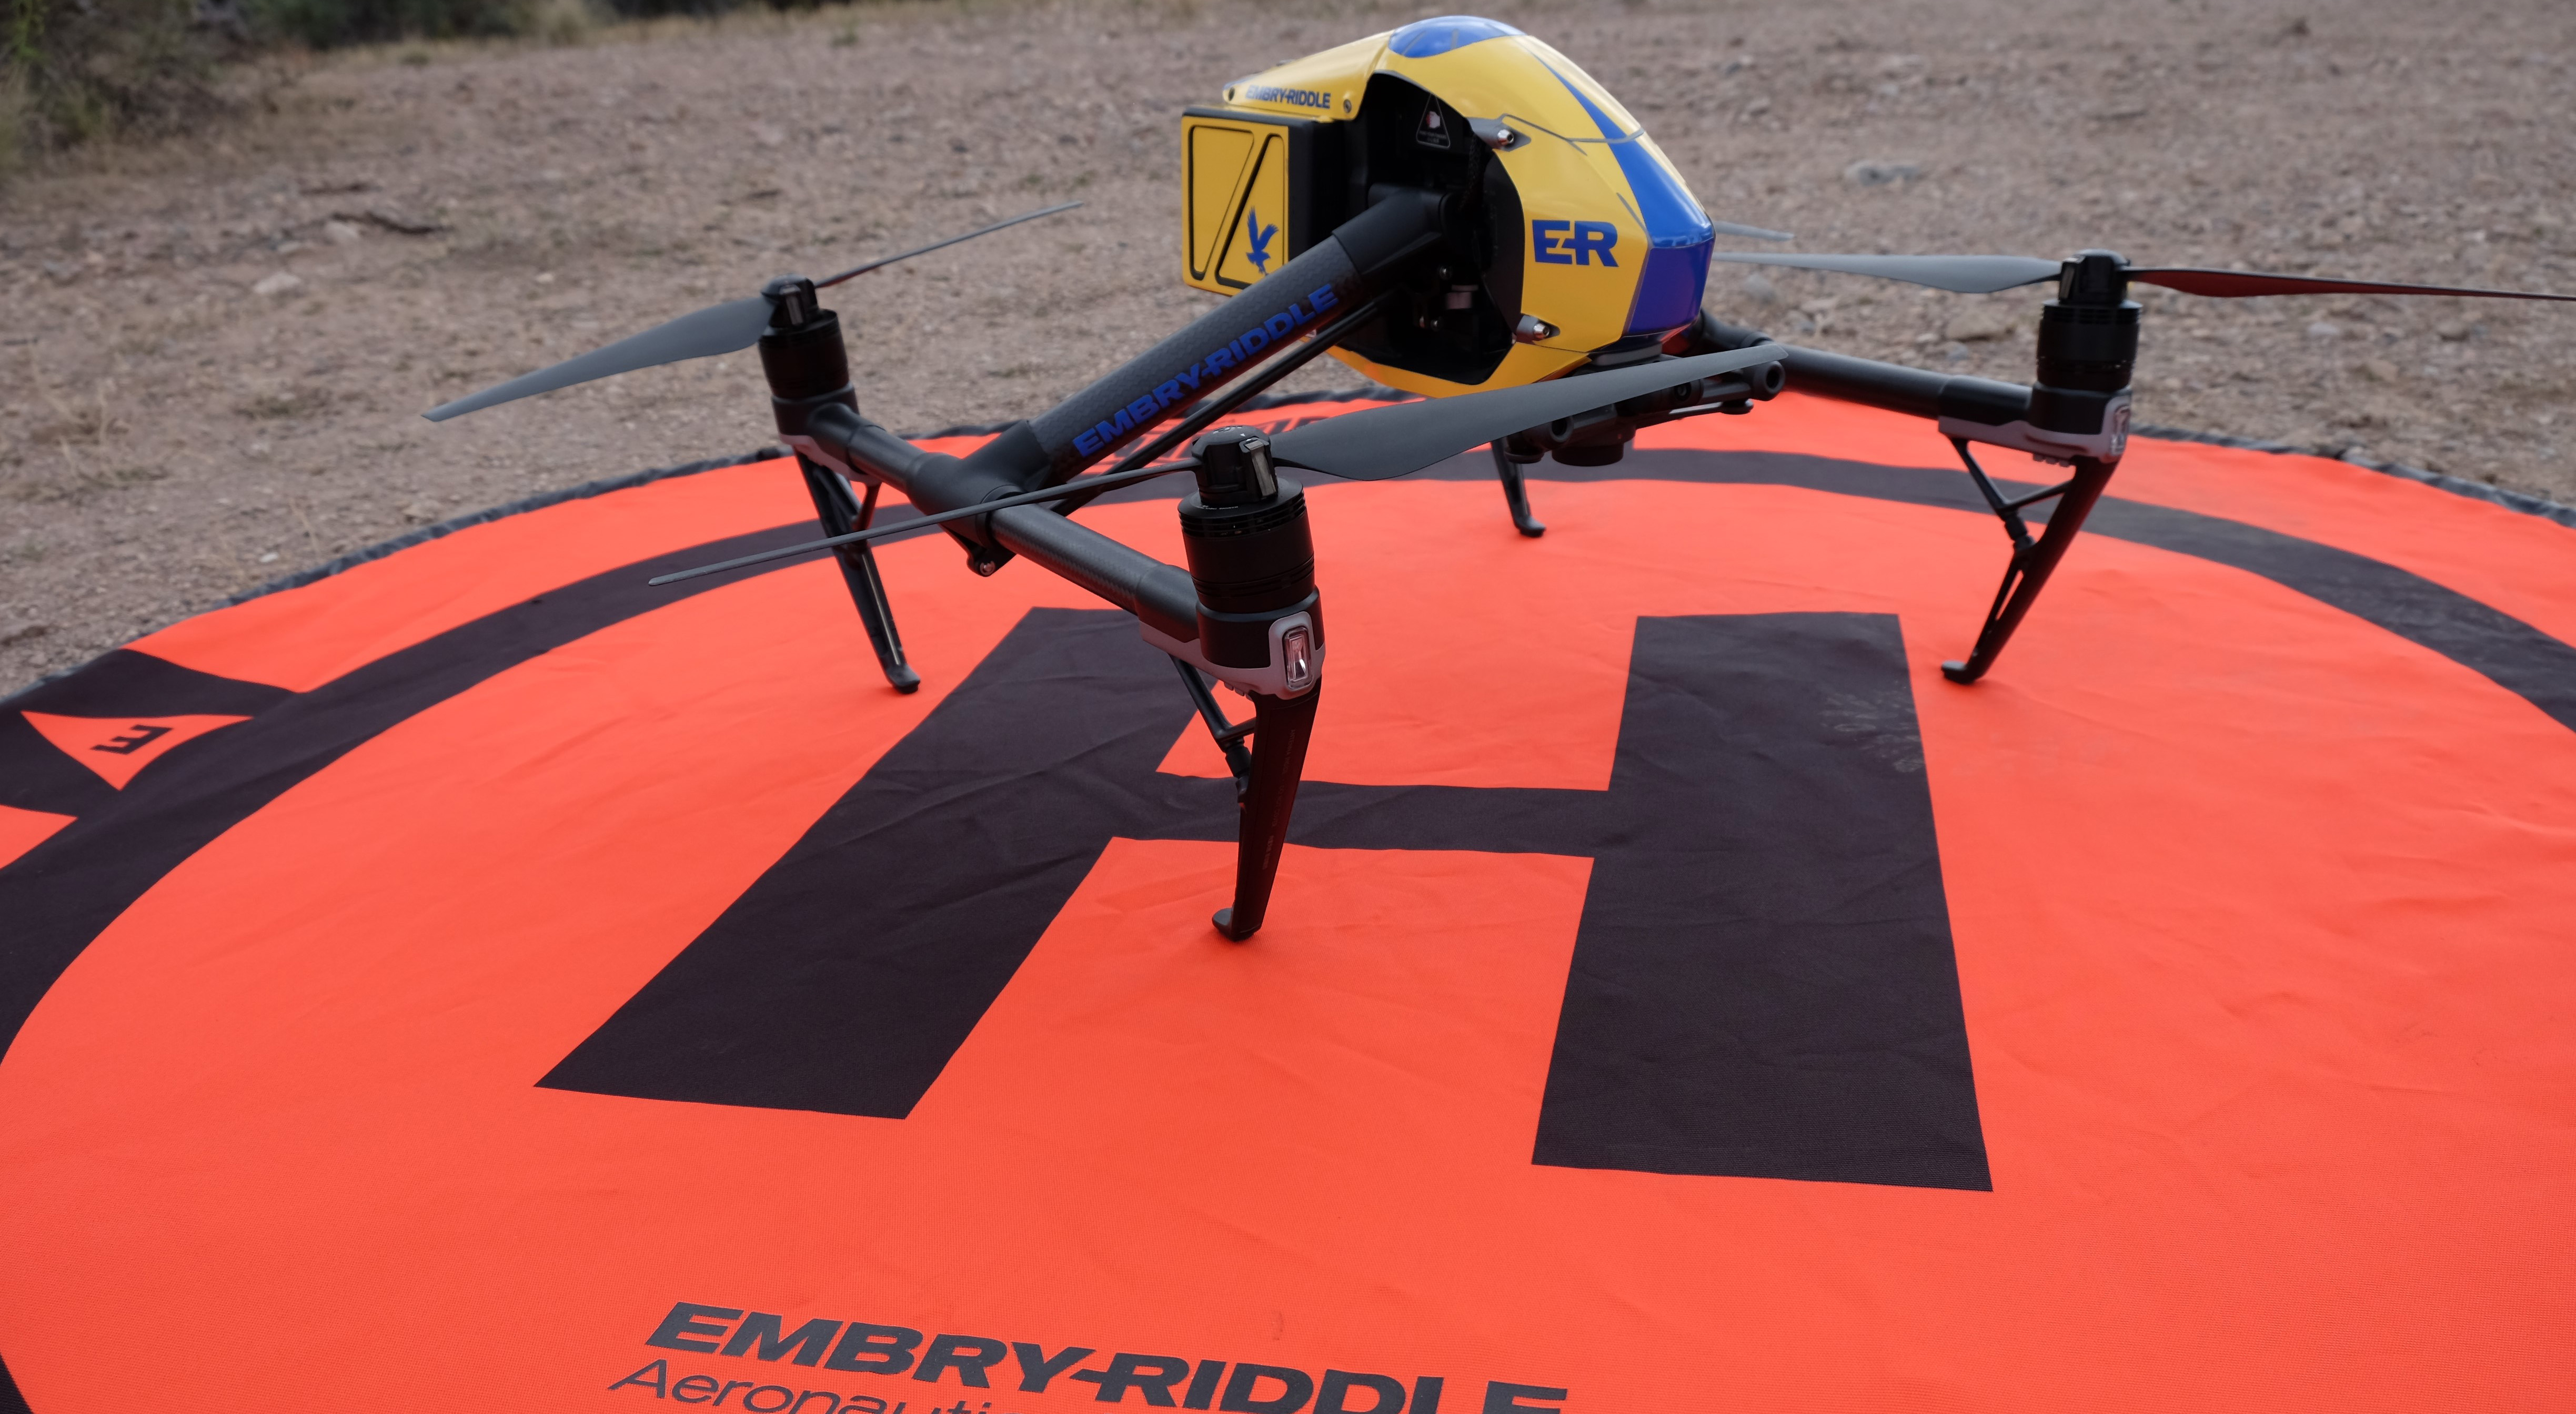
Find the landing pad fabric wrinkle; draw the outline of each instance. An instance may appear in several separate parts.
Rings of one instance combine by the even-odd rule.
[[[810,536],[792,468],[725,467],[507,517],[177,626],[10,702],[0,717],[0,808],[64,823],[0,866],[0,1358],[41,1414],[155,1405],[615,1410],[667,1403],[639,1370],[831,1410],[1093,1408],[1115,1357],[1364,1373],[1442,1410],[2535,1408],[2576,1384],[2576,1041],[2561,1023],[2576,1000],[2576,670],[2568,528],[2330,462],[2141,440],[2048,595],[1985,683],[1943,682],[2003,563],[2004,537],[1922,426],[1785,397],[1749,416],[1656,429],[1618,466],[1532,469],[1543,541],[1514,535],[1481,455],[1399,482],[1309,488],[1334,669],[1268,927],[1241,946],[1208,932],[1231,869],[1231,786],[1169,671],[1123,616],[1025,565],[977,580],[942,535],[879,547],[922,691],[886,690],[831,564],[808,562],[645,590],[646,576]],[[986,1387],[647,1342],[683,1304],[824,1323],[1092,1351],[1034,1394],[1003,1355]],[[92,722],[237,715],[110,783],[27,723],[25,711]],[[1176,562],[1168,485],[1104,497],[1084,522]]]

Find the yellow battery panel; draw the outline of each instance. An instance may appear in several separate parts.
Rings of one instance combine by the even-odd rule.
[[[1186,220],[1185,283],[1222,294],[1244,289],[1289,258],[1290,172],[1290,128],[1284,123],[1190,115],[1182,122]]]

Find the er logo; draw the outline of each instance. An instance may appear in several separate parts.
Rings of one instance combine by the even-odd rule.
[[[1605,267],[1616,268],[1618,263],[1613,253],[1619,236],[1616,226],[1608,222],[1552,220],[1532,220],[1532,245],[1535,259],[1540,263],[1586,265],[1596,262]]]
[[[1896,619],[1859,613],[1639,618],[1609,790],[1306,785],[1292,841],[1323,848],[1457,850],[1585,856],[1594,859],[1530,1151],[1534,1163],[1572,1167],[1982,1189],[1989,1185],[1921,752]],[[931,1087],[1113,838],[1232,839],[1232,785],[1156,771],[1191,712],[1164,662],[1116,612],[1042,609],[1030,613],[973,673],[705,931],[542,1081],[552,1088],[647,1098],[903,1118]],[[859,1065],[835,1037],[872,1038]]]

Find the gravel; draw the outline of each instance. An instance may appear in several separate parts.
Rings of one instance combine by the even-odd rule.
[[[872,275],[839,293],[866,410],[914,430],[1035,413],[1205,307],[1177,278],[1176,113],[1257,68],[1419,17],[1420,6],[1172,3],[886,5],[617,26],[574,48],[401,45],[312,60],[233,125],[162,145],[112,148],[18,180],[0,202],[0,691],[12,690],[243,590],[423,523],[581,481],[753,448],[771,437],[751,355],[653,371],[432,426],[419,410],[800,268],[811,274],[1068,197],[1084,209]],[[1719,219],[1796,232],[1795,250],[2059,253],[2106,245],[2145,260],[2576,291],[2576,9],[2559,0],[2499,0],[2477,17],[2391,0],[2316,6],[2050,0],[1822,0],[1797,6],[1488,4],[1581,62],[1637,112]],[[2305,298],[2226,303],[2149,291],[2138,418],[2392,460],[2576,502],[2576,308],[2443,299]],[[2037,292],[1966,298],[1804,272],[1720,272],[1710,307],[1801,342],[1945,369],[2026,380]],[[1357,378],[1325,361],[1288,386],[1351,386]]]

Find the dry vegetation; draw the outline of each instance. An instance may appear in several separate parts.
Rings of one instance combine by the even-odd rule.
[[[107,147],[23,176],[0,200],[0,689],[14,688],[263,581],[425,522],[556,486],[761,445],[766,411],[749,357],[661,370],[432,427],[421,408],[801,267],[809,273],[1069,195],[1085,210],[869,278],[842,295],[868,411],[910,429],[1030,413],[1141,348],[1199,307],[1175,279],[1175,112],[1247,71],[1426,13],[1379,4],[1103,3],[885,6],[605,27],[577,46],[412,44],[346,52],[291,73],[248,116],[181,140]],[[1485,8],[1565,48],[1633,106],[1721,218],[1796,230],[1800,249],[2061,252],[2102,244],[2150,259],[2576,290],[2576,7],[2524,0],[2468,11],[2377,0],[2318,6],[1976,0],[1593,6],[1491,0]],[[2423,465],[2576,501],[2576,309],[2434,300],[2183,301],[2152,302],[2140,416]],[[2033,295],[1964,299],[1825,277],[1724,275],[1711,286],[1720,313],[1824,346],[1997,376],[2027,378]],[[1352,382],[1326,363],[1305,386]]]

